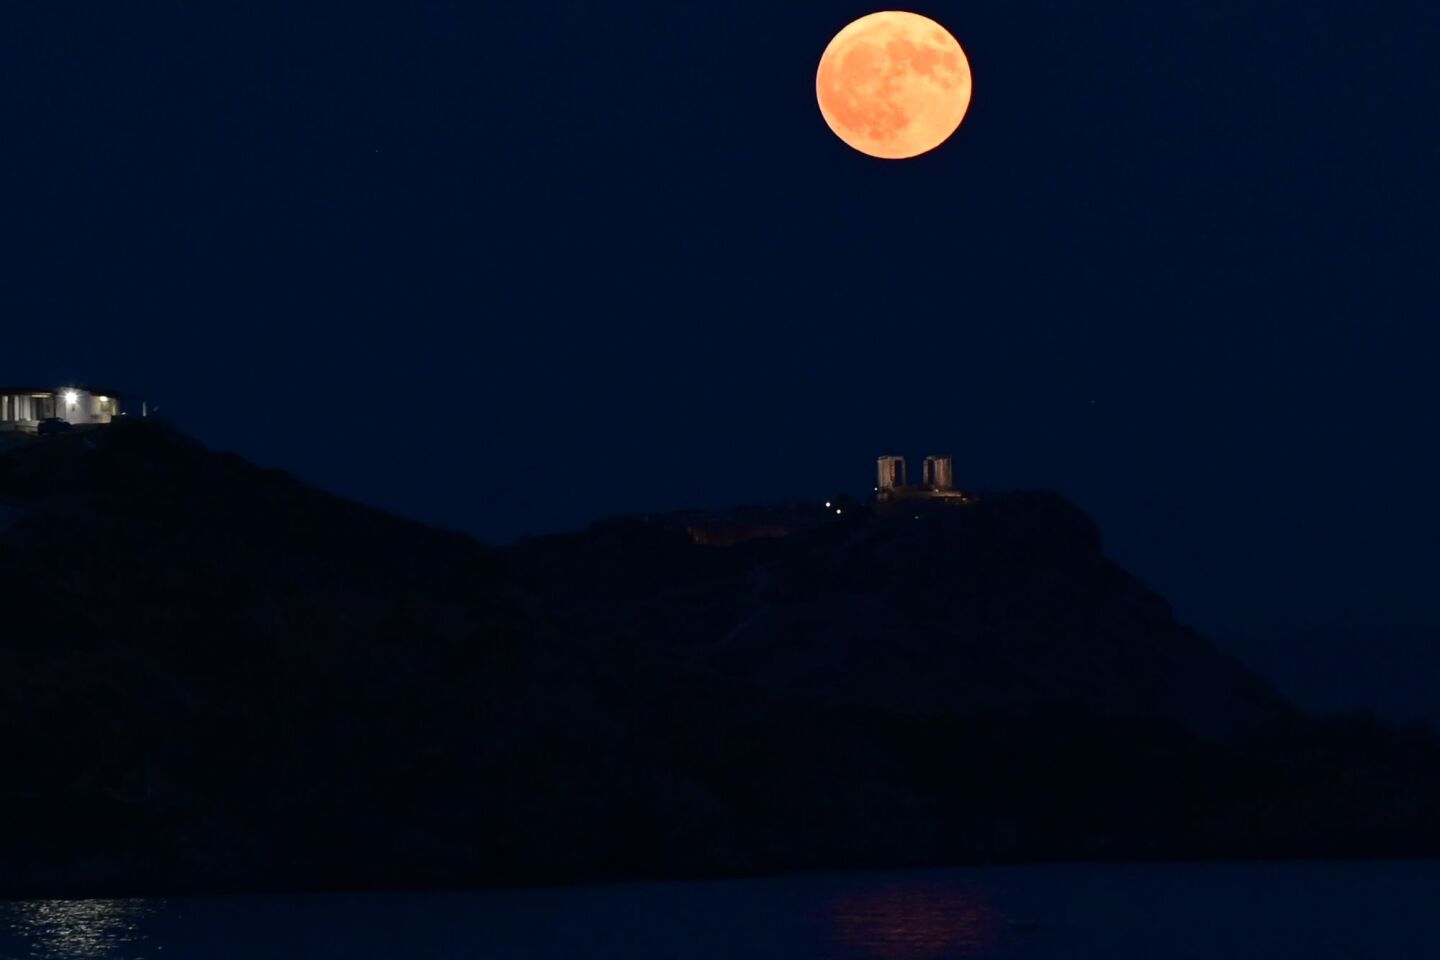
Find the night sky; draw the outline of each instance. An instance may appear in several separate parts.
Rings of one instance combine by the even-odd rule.
[[[582,525],[608,513],[868,492],[877,453],[952,453],[962,486],[1058,488],[1098,519],[1112,555],[1173,600],[1179,615],[1316,704],[1372,703],[1403,714],[1440,700],[1440,461],[1434,428],[1440,289],[1440,6],[1431,1],[932,2],[915,8],[955,32],[975,68],[975,102],[957,137],[938,151],[909,162],[874,161],[843,146],[824,125],[814,100],[814,67],[833,33],[875,7],[845,2],[415,3],[174,2],[40,3],[6,11],[0,35],[0,127],[6,252],[0,262],[0,382],[90,382],[145,392],[198,438],[349,496],[494,540]]]

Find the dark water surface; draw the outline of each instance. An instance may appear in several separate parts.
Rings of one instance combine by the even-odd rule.
[[[538,960],[682,960],[686,958],[870,958],[902,960],[979,957],[1090,958],[1407,958],[1440,957],[1440,862],[1016,867],[909,873],[828,875],[746,881],[463,893],[220,897],[121,900],[0,902],[0,957],[52,960],[228,960],[232,958],[345,958],[397,960],[534,958]]]

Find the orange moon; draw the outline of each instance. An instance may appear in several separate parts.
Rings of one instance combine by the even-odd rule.
[[[971,69],[961,45],[944,27],[929,18],[910,12],[889,11],[870,14],[849,24],[834,37],[823,54],[816,79],[818,104],[825,120],[836,135],[853,148],[868,155],[886,159],[906,159],[935,149],[954,133],[967,113],[972,91]]]

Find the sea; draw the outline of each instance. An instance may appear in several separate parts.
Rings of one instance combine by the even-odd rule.
[[[1012,958],[1215,960],[1440,958],[1440,862],[1307,862],[1234,864],[1021,866],[915,872],[826,874],[712,882],[627,884],[551,889],[18,901],[0,902],[0,956],[8,960],[303,960],[683,960],[697,958],[734,960]]]

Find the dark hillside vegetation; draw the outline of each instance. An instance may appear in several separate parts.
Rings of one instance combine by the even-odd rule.
[[[782,537],[705,547],[663,520],[620,520],[498,549],[330,496],[146,422],[21,443],[0,456],[0,884],[12,894],[548,882],[1024,859],[1426,855],[1440,852],[1440,747],[1426,730],[1397,731],[1366,718],[1312,720],[1170,616],[1166,603],[1104,557],[1094,524],[1055,494],[1009,494],[934,516],[854,516]]]

